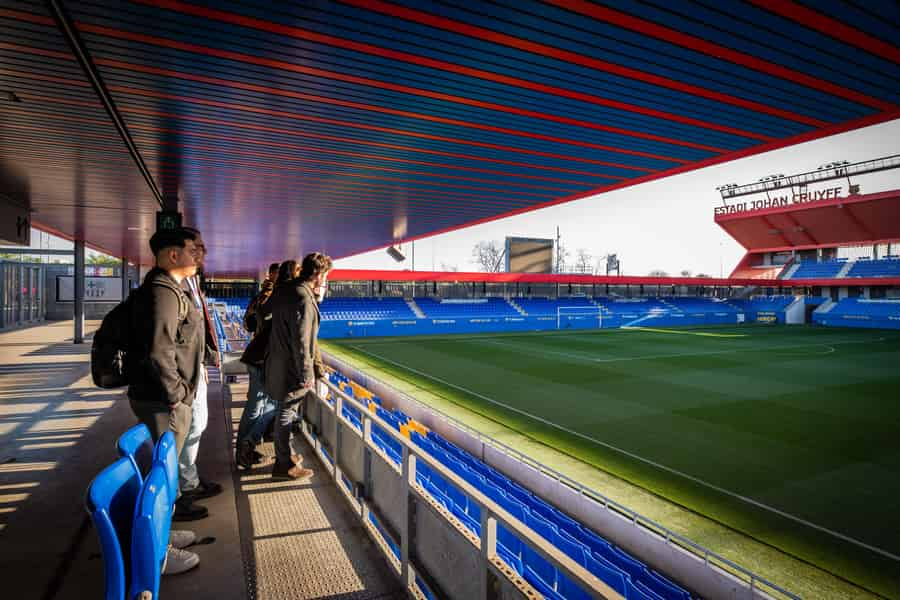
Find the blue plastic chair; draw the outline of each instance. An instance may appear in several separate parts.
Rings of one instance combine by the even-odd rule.
[[[658,573],[645,568],[641,576],[637,578],[637,582],[666,600],[690,600],[690,594],[679,586]]]
[[[162,434],[153,451],[153,464],[159,463],[164,466],[167,479],[167,482],[172,504],[174,504],[177,498],[179,486],[178,481],[178,458],[175,438],[173,433],[169,431]]]
[[[129,596],[133,598],[139,597],[143,592],[150,592],[154,599],[158,597],[160,578],[167,552],[172,516],[171,496],[165,465],[155,461],[145,481],[139,496],[134,517],[131,545],[131,580]]]
[[[120,436],[117,442],[117,450],[120,457],[129,458],[143,481],[144,476],[149,472],[153,460],[154,446],[151,434],[148,428],[145,424],[141,423],[132,427]]]
[[[586,552],[585,559],[585,565],[588,571],[622,595],[626,597],[626,581],[627,575],[615,566],[604,559]]]
[[[85,502],[87,511],[92,519],[100,541],[104,567],[105,590],[104,599],[109,600],[123,600],[125,596],[128,574],[133,515],[141,487],[140,475],[136,472],[130,460],[126,458],[121,458],[100,472],[89,485]]]

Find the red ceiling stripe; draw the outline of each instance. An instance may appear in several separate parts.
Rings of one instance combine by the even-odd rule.
[[[900,49],[896,46],[846,25],[821,13],[798,4],[790,0],[748,0],[753,4],[770,12],[797,22],[805,27],[819,31],[844,43],[851,44],[868,52],[896,63],[900,63]]]
[[[418,165],[445,169],[489,174],[528,180],[546,181],[576,186],[585,185],[583,181],[525,174],[503,171],[416,160],[383,155],[338,150],[333,148],[324,148],[317,146],[306,146],[273,140],[251,138],[244,136],[233,136],[220,133],[208,133],[197,131],[174,130],[135,123],[129,123],[129,129],[152,131],[160,133],[174,133],[187,137],[197,137],[213,139],[221,139],[258,146],[283,148],[304,151],[324,152],[336,155]],[[55,119],[102,125],[108,125],[108,121],[64,114],[53,114]],[[89,103],[45,96],[34,96],[28,95],[28,99],[40,99],[56,103],[93,106]],[[624,180],[624,177],[589,173],[589,175],[602,179]],[[238,125],[224,121],[223,124],[229,127],[237,127]],[[164,113],[155,113],[155,117],[164,117]],[[5,71],[0,68],[0,75]],[[291,135],[297,135],[294,131]]]
[[[191,161],[202,161],[217,164],[240,166],[255,169],[266,169],[270,170],[320,174],[331,176],[340,175],[344,177],[361,180],[372,180],[401,183],[426,188],[434,187],[438,188],[471,190],[483,193],[488,192],[500,193],[513,196],[521,196],[535,198],[548,198],[547,194],[513,191],[505,188],[493,189],[474,186],[447,184],[435,182],[425,182],[401,178],[349,172],[336,172],[332,170],[308,168],[275,164],[264,164],[219,158],[196,156],[191,156]],[[157,158],[174,156],[182,159],[183,154],[164,151],[154,152],[149,152],[148,156]],[[429,189],[429,193],[457,196],[468,195],[478,198],[482,197],[478,194],[471,194],[460,192],[440,192],[436,190]],[[395,187],[392,192],[397,192]]]
[[[582,0],[545,0],[549,3],[594,19],[627,29],[724,60],[801,85],[850,100],[854,102],[882,110],[891,110],[895,105],[806,74],[669,28],[602,6]],[[785,4],[779,0],[778,6]]]
[[[9,9],[4,8],[0,8],[0,16],[14,20],[23,21],[47,26],[55,28],[56,25],[52,18],[34,14],[28,12]]]
[[[344,151],[316,146],[303,146],[296,144],[237,136],[233,136],[217,133],[212,134],[196,131],[186,132],[131,123],[129,127],[133,129],[178,134],[188,137],[198,137],[219,140],[226,140],[253,145],[318,152],[343,156],[426,166],[443,169],[482,173],[529,180],[537,180],[568,184],[574,186],[584,185],[584,182],[557,178],[538,176],[488,169],[465,167],[448,164],[397,158],[393,156]],[[614,179],[625,179],[620,176]]]
[[[355,146],[370,146],[409,152],[435,155],[474,161],[528,168],[537,171],[541,170],[625,181],[626,177],[559,167],[443,151],[421,147],[385,143],[368,140],[321,134],[300,130],[272,127],[251,123],[231,121],[180,114],[167,113],[141,107],[131,107],[124,105],[119,107],[120,112],[128,112],[160,118],[175,119],[240,129],[281,134],[296,137],[305,137],[351,144]],[[31,98],[64,104],[83,106],[94,106],[82,101],[30,94]],[[246,110],[246,107],[193,98],[173,97],[192,102],[209,105],[217,105],[235,110]],[[162,96],[151,91],[115,86],[108,86],[109,91],[119,91],[156,97]],[[635,167],[624,167],[632,170],[649,171]],[[33,73],[19,73],[25,77],[31,77]]]
[[[266,109],[249,105],[234,104],[201,98],[174,95],[132,88],[127,88],[132,93],[150,96],[175,99],[242,112],[251,112],[296,120],[335,125],[356,129],[361,129],[394,134],[398,135],[504,151],[612,167],[634,171],[653,172],[654,169],[581,157],[488,143],[384,127],[312,116],[292,111]],[[122,62],[106,59],[96,59],[95,63],[122,68]],[[660,159],[684,164],[690,161],[676,159]],[[107,86],[111,91],[127,89],[117,86]],[[142,68],[148,72],[161,70],[153,68]],[[184,76],[193,80],[195,76]],[[355,140],[354,143],[364,143]]]
[[[220,146],[212,146],[189,142],[178,142],[162,140],[155,135],[152,139],[157,146],[164,145],[204,151],[224,153],[230,156],[235,155],[282,161],[274,164],[285,164],[293,162],[327,165],[365,170],[370,170],[424,177],[465,181],[488,184],[567,193],[572,190],[564,188],[484,179],[430,172],[406,170],[373,165],[369,163],[336,161],[317,158],[307,158],[294,155],[280,154],[236,148],[225,149]],[[155,131],[157,128],[143,127],[136,127],[132,125],[129,129]],[[205,136],[214,139],[221,139],[217,135]],[[190,134],[183,137],[191,137],[196,134]],[[147,139],[145,135],[141,139]]]
[[[662,119],[763,141],[772,141],[774,137],[708,122],[610,99],[474,68],[318,33],[309,30],[258,19],[234,13],[188,4],[174,0],[135,0],[141,3],[204,18],[217,20],[266,32],[352,50],[359,52],[464,75],[531,90]],[[591,123],[578,122],[582,126],[632,136],[718,152],[723,150],[637,131]]]
[[[95,25],[79,23],[78,28],[87,32],[200,54],[276,69],[388,90],[511,114],[560,123],[576,124],[584,128],[586,122],[515,107],[396,84],[383,81],[299,65],[282,61],[188,43]],[[691,161],[641,151],[544,136],[536,133],[516,132],[517,135],[596,149],[672,162],[687,163]],[[247,84],[216,78],[205,79],[216,79],[216,84],[251,89],[271,94],[308,99],[306,95],[270,87]],[[142,70],[139,66],[115,60],[98,58],[96,64],[119,65],[125,70]],[[194,79],[184,72],[180,75],[167,70],[169,76]],[[479,125],[479,129],[493,129],[493,126]],[[476,127],[470,122],[466,127]],[[504,131],[511,134],[513,129]]]
[[[828,122],[756,102],[677,81],[579,54],[445,18],[378,0],[341,0],[343,3],[367,10],[372,10],[380,13],[502,45],[625,77],[723,103],[817,127],[828,126]]]
[[[340,166],[354,168],[378,170],[439,178],[456,179],[498,185],[571,193],[571,190],[566,189],[498,181],[491,181],[434,173],[418,172],[372,166],[364,164],[304,158],[291,155],[274,155],[270,153],[228,149],[228,156],[236,154],[262,158],[282,159],[287,161]],[[6,125],[11,128],[26,131],[33,131],[63,136],[72,137],[72,131],[45,126],[28,125],[16,122],[10,122]],[[205,151],[220,152],[223,148],[189,143],[180,143],[165,141],[155,137],[154,144],[187,148]],[[120,139],[110,134],[84,131],[77,134],[77,139],[86,138],[102,139],[112,143],[118,148]],[[510,192],[507,188],[501,189],[482,188],[470,186],[456,186],[440,184],[432,184],[424,181],[415,183],[423,185],[438,185],[442,187],[456,187],[486,191],[503,192],[516,196],[518,192]],[[283,163],[274,163],[266,164],[250,163],[254,168],[285,168]],[[136,131],[159,131],[155,128],[141,125],[130,124],[129,128]],[[219,159],[214,158],[203,158],[214,163]],[[90,122],[107,125],[91,118]],[[154,156],[155,152],[151,150],[147,157]],[[69,119],[63,118],[60,120],[77,120],[73,117]],[[135,139],[145,139],[140,134]],[[209,136],[216,140],[218,136]],[[235,140],[246,141],[236,137]],[[200,157],[192,157],[193,161]]]

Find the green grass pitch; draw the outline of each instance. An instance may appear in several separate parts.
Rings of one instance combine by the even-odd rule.
[[[455,402],[664,497],[881,594],[891,596],[899,593],[900,507],[900,332],[828,328],[743,326],[730,328],[579,331],[334,340],[333,344],[407,380],[415,380]]]

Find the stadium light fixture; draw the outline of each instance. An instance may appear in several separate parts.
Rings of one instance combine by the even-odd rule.
[[[393,258],[397,262],[403,262],[406,258],[399,246],[396,247],[392,245],[386,249],[387,254]]]

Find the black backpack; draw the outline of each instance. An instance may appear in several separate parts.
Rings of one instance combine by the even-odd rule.
[[[131,323],[131,316],[134,294],[132,293],[128,298],[113,308],[103,319],[100,328],[94,333],[91,352],[91,372],[93,381],[96,386],[107,389],[122,387],[128,384],[125,369],[126,354],[129,347]]]
[[[133,345],[131,340],[132,316],[135,295],[143,290],[143,285],[137,290],[133,291],[126,299],[111,310],[103,319],[100,327],[94,334],[91,352],[91,373],[94,384],[100,388],[111,389],[122,387],[130,384],[126,370],[127,353]],[[179,292],[179,330],[187,315],[189,307],[183,295]],[[154,285],[163,285],[175,291],[180,292],[176,287],[160,283]]]

